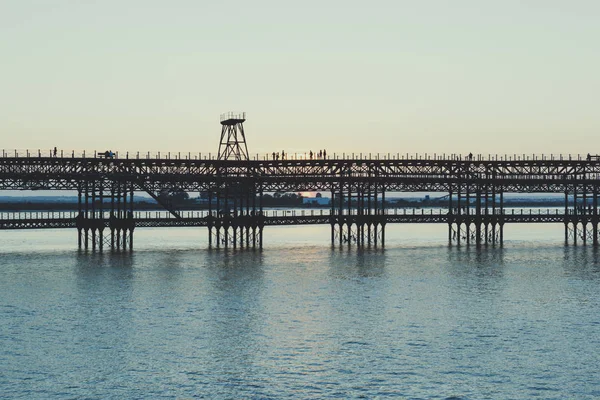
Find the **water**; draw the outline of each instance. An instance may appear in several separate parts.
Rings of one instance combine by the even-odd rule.
[[[447,247],[445,225],[388,226],[385,250],[330,249],[328,227],[275,227],[266,229],[263,252],[208,250],[204,228],[137,229],[133,254],[77,252],[74,230],[0,231],[0,398],[55,399],[135,399],[158,398],[256,399],[387,398],[428,399],[530,399],[599,398],[598,374],[600,334],[600,252],[590,246],[564,247],[562,225],[506,226],[504,248]]]

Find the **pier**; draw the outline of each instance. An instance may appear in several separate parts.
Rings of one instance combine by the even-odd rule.
[[[598,244],[598,195],[600,183],[600,162],[581,159],[548,160],[544,156],[534,160],[502,161],[494,159],[473,161],[452,159],[399,159],[253,160],[239,161],[154,158],[144,159],[109,159],[89,157],[13,157],[0,157],[0,190],[72,190],[78,193],[77,228],[84,236],[81,242],[85,246],[85,234],[101,236],[106,228],[111,230],[110,236],[120,237],[119,247],[132,247],[133,230],[137,227],[152,226],[146,218],[132,218],[134,192],[145,192],[156,198],[161,191],[178,190],[209,193],[210,216],[194,226],[206,226],[215,245],[222,243],[221,236],[226,236],[230,245],[250,242],[262,246],[261,232],[265,226],[281,224],[267,219],[259,195],[269,192],[328,192],[332,200],[326,216],[313,216],[319,223],[331,225],[332,244],[343,242],[344,236],[361,238],[358,244],[385,245],[385,224],[422,222],[429,217],[400,218],[388,213],[384,206],[388,193],[427,192],[448,192],[447,207],[444,213],[437,214],[433,222],[447,224],[449,241],[459,244],[462,236],[469,243],[503,242],[503,224],[518,222],[505,212],[504,195],[508,193],[561,193],[564,197],[564,211],[547,221],[524,218],[523,222],[552,222],[564,224],[566,242]],[[172,215],[161,226],[182,226],[192,220],[182,216],[166,202],[162,207]],[[309,223],[308,216],[295,215],[287,222],[299,224]],[[3,219],[0,229],[10,229]],[[21,227],[32,227],[29,222]]]
[[[323,224],[331,227],[331,245],[385,246],[385,228],[388,223],[435,223],[447,225],[449,244],[502,244],[504,240],[504,225],[508,223],[548,223],[563,224],[565,243],[598,245],[600,174],[600,162],[597,157],[553,155],[468,155],[350,154],[332,154],[322,157],[307,157],[297,154],[279,158],[258,155],[251,157],[247,150],[243,126],[246,114],[227,114],[221,119],[222,131],[219,153],[115,154],[108,157],[104,152],[85,153],[41,151],[3,151],[0,160],[0,190],[37,190],[74,191],[78,194],[77,215],[58,217],[45,214],[40,218],[1,218],[0,229],[76,228],[79,248],[133,249],[134,229],[146,227],[207,227],[209,246],[262,248],[264,228],[279,225]],[[318,192],[330,194],[331,204],[325,213],[273,215],[265,210],[261,201],[263,194],[275,192]],[[415,192],[446,193],[446,208],[430,213],[400,214],[390,213],[386,200],[390,193],[411,193]],[[547,210],[533,214],[507,212],[504,195],[514,193],[559,194],[565,198],[560,212]],[[186,215],[157,195],[166,191],[202,192],[208,195],[208,210],[201,216]],[[133,210],[134,193],[149,193],[171,216],[145,216]]]

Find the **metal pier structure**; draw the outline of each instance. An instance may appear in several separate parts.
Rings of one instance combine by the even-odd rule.
[[[377,156],[350,155],[321,157],[249,158],[243,126],[245,113],[231,114],[221,116],[222,129],[218,157],[185,156],[153,157],[108,157],[102,152],[90,156],[47,152],[2,152],[0,159],[0,190],[38,190],[77,191],[79,200],[76,218],[33,219],[23,222],[1,219],[0,229],[60,227],[77,228],[79,247],[97,249],[132,249],[135,228],[150,226],[204,226],[208,228],[209,247],[259,248],[263,246],[263,230],[266,226],[300,224],[329,224],[332,245],[385,246],[385,227],[391,223],[442,223],[448,225],[448,241],[452,244],[503,244],[505,223],[560,223],[564,225],[565,243],[598,245],[598,194],[600,190],[600,162],[597,157],[545,156],[455,156],[433,155],[417,157],[395,155]],[[267,216],[262,203],[263,194],[274,192],[320,192],[330,194],[331,202],[327,215]],[[415,192],[446,193],[447,205],[443,213],[428,215],[397,215],[389,212],[386,195]],[[505,195],[514,193],[559,194],[564,197],[564,208],[561,212],[530,215],[511,214],[505,209]],[[207,193],[209,199],[207,215],[199,219],[185,217],[158,193],[175,191]],[[136,218],[133,206],[135,192],[148,193],[170,214],[169,218]]]

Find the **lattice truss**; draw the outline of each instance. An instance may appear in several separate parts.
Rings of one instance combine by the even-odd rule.
[[[82,180],[113,180],[117,178],[133,182],[138,190],[157,192],[176,187],[186,191],[201,191],[208,190],[216,185],[225,185],[242,180],[253,181],[261,185],[265,191],[327,191],[332,183],[347,179],[357,183],[368,183],[378,179],[388,191],[409,192],[447,192],[457,184],[474,191],[483,185],[507,193],[562,193],[566,191],[591,192],[600,186],[600,163],[593,161],[546,160],[542,161],[488,161],[410,160],[265,160],[260,161],[165,159],[126,159],[110,160],[94,158],[0,158],[0,190],[26,190],[45,189],[74,190]]]

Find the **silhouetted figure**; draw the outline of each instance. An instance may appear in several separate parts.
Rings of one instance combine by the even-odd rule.
[[[318,158],[322,158],[322,154],[323,154],[321,149],[318,154]]]
[[[312,161],[313,157],[313,154],[312,149],[309,153],[310,158]]]
[[[109,151],[105,151],[104,154],[105,158],[109,158],[110,154],[109,156]]]
[[[587,161],[591,161],[591,156],[589,152],[587,155]]]
[[[471,153],[470,152],[468,156],[469,160],[470,161],[471,161],[473,157],[473,154]]]
[[[279,160],[279,153],[276,153],[276,160]]]
[[[273,160],[275,160],[275,152],[272,153]]]
[[[324,148],[323,153],[323,158],[326,159],[326,151]]]
[[[53,152],[53,156],[56,157],[57,155],[57,147],[54,147]]]
[[[285,153],[282,149],[281,154],[281,159],[283,160],[285,156]]]

